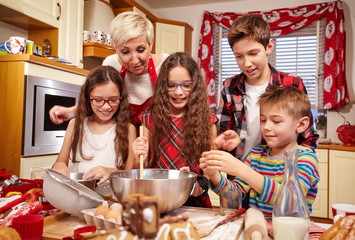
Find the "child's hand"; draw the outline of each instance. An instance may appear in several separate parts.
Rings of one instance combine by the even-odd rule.
[[[221,149],[221,148],[228,151],[231,151],[239,145],[241,141],[239,136],[235,131],[231,130],[227,130],[220,135],[214,140],[214,145],[218,148],[216,149]]]
[[[202,189],[197,181],[196,182],[194,188],[191,194],[191,195],[195,197],[199,196],[203,193],[203,189]],[[189,166],[184,166],[182,167],[178,170],[185,171],[190,171],[190,170]]]
[[[218,171],[213,169],[210,169],[207,164],[206,162],[206,158],[202,157],[201,159],[200,157],[199,163],[200,161],[200,166],[204,173],[204,174],[206,177],[211,179],[212,178],[217,174],[218,174]]]
[[[83,179],[83,180],[92,179],[100,179],[100,181],[96,184],[100,185],[107,181],[109,179],[109,175],[112,171],[108,168],[101,166],[98,166],[91,168],[89,171],[84,174]]]
[[[178,170],[185,171],[190,171],[190,170],[189,166],[184,166],[182,167]]]
[[[201,165],[206,169],[209,174],[213,173],[213,171],[220,171],[234,176],[238,176],[237,172],[239,168],[240,164],[244,164],[242,162],[229,153],[224,151],[217,150],[213,150],[206,152],[202,153],[202,157],[199,161],[204,163],[200,164],[201,168],[203,167]]]
[[[53,165],[52,170],[53,170],[64,175],[68,177],[70,176],[70,172],[68,167],[65,163],[61,162],[57,162]]]
[[[148,141],[147,137],[142,136],[135,139],[132,144],[132,148],[135,160],[137,161],[135,162],[139,162],[140,155],[143,155],[144,161],[146,161],[148,157],[148,151],[149,147],[148,145]]]

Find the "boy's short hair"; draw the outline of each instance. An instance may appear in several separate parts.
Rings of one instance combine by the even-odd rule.
[[[154,29],[153,25],[151,21],[137,13],[128,11],[117,15],[112,21],[110,26],[111,34],[112,41],[115,47],[115,48],[130,39],[138,37],[142,35],[145,35],[149,44],[153,44],[152,43],[154,36]]]
[[[280,86],[271,85],[267,89],[259,98],[258,103],[261,109],[263,105],[273,105],[278,106],[282,109],[286,109],[290,114],[297,118],[309,117],[311,113],[311,105],[308,96],[302,91],[295,87],[291,86],[279,87]]]
[[[270,32],[270,28],[267,22],[263,18],[256,14],[248,14],[239,17],[233,22],[229,30],[228,35],[228,39],[230,47],[233,48],[234,43],[245,37],[251,38],[252,39],[263,45],[265,49],[269,43],[270,37],[271,37]]]

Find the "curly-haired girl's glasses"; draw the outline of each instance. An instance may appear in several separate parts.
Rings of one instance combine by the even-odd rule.
[[[186,81],[179,83],[173,81],[169,81],[168,84],[168,91],[175,91],[179,85],[180,87],[183,91],[191,91],[192,89],[192,85],[193,87],[192,81]]]
[[[122,97],[107,99],[108,100],[97,98],[93,98],[90,94],[89,97],[90,95],[90,100],[94,106],[98,107],[102,107],[106,102],[110,105],[108,106],[114,107],[118,106]]]

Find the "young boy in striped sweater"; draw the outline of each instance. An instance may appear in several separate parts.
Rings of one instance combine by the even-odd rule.
[[[229,153],[224,151],[214,150],[203,153],[200,161],[200,165],[204,172],[210,179],[210,186],[212,190],[218,194],[219,192],[227,189],[232,190],[239,187],[245,195],[250,189],[250,196],[249,205],[258,208],[263,212],[265,216],[272,216],[272,211],[275,200],[282,181],[284,170],[284,161],[283,154],[285,150],[299,149],[298,166],[299,177],[305,198],[311,214],[312,206],[317,194],[317,184],[319,180],[318,165],[318,161],[314,152],[309,148],[298,145],[297,141],[298,135],[307,129],[309,125],[309,119],[311,108],[307,95],[300,90],[294,87],[280,87],[270,86],[260,97],[258,103],[260,106],[260,122],[262,138],[266,141],[267,145],[260,145],[253,148],[247,157],[245,163],[236,160],[236,158]],[[231,181],[221,175],[220,171],[237,177]]]

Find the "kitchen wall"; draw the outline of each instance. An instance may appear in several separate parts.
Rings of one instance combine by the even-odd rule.
[[[10,36],[18,36],[27,38],[28,36],[28,32],[25,30],[8,24],[1,21],[0,22],[0,33],[1,31],[0,38],[0,42],[4,42],[10,38]]]
[[[200,33],[200,29],[202,21],[203,13],[205,10],[213,12],[243,12],[275,9],[280,8],[294,7],[304,5],[325,2],[332,2],[325,0],[290,0],[286,1],[282,0],[270,0],[266,1],[260,0],[242,0],[230,2],[217,1],[219,3],[199,5],[184,7],[157,9],[153,9],[148,6],[139,0],[136,1],[160,18],[164,18],[186,22],[194,28],[192,39],[192,53],[193,57],[197,58]],[[351,102],[341,109],[340,112],[352,125],[355,125],[355,45],[355,0],[343,0],[343,5],[345,17],[346,43],[346,76],[349,90],[350,100]],[[327,136],[330,139],[335,142],[340,142],[336,133],[336,128],[344,123],[344,119],[335,111],[328,111]]]

